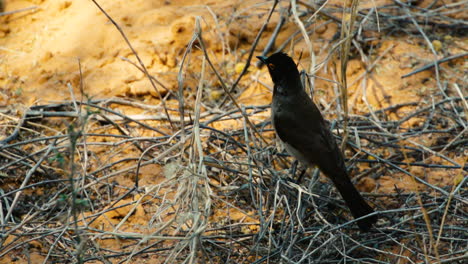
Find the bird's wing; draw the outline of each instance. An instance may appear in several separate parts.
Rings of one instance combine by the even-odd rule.
[[[283,111],[279,114],[274,114],[274,122],[276,131],[280,139],[294,148],[300,153],[311,163],[318,164],[324,164],[323,159],[328,160],[326,163],[331,162],[337,164],[343,164],[342,158],[333,136],[317,108],[308,97],[302,103],[298,102],[291,106],[291,111]]]

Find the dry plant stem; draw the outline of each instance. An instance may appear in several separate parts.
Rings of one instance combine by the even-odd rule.
[[[221,54],[223,54],[223,61],[225,58],[224,54],[231,54],[232,51],[229,49],[229,45],[226,42],[225,37],[221,29],[221,25],[220,27],[218,16],[209,5],[206,5],[205,7],[208,11],[212,17],[215,22],[214,24],[216,25],[215,30],[222,44],[222,49]]]
[[[440,152],[444,152],[445,151],[455,143],[459,138],[466,137],[468,131],[468,127],[466,127],[455,137],[446,145],[440,151]],[[466,165],[463,167],[461,167],[466,169]]]
[[[298,263],[302,263],[308,259],[310,259],[310,256],[319,251],[322,247],[327,245],[333,241],[337,239],[337,238],[335,235],[331,234],[329,238],[318,247],[315,248],[308,253],[307,252],[309,251],[311,244],[310,242],[309,245],[309,246],[305,251],[306,254],[303,254],[303,256]],[[318,235],[322,232],[320,231],[316,233]],[[311,241],[312,243],[312,240]]]
[[[362,99],[369,111],[369,113],[372,118],[376,124],[383,128],[381,120],[377,117],[377,115],[373,113],[373,110],[371,104],[368,102],[367,97],[367,78],[364,78],[362,82],[361,81],[362,95]]]
[[[424,163],[410,162],[411,163],[396,161],[392,161],[393,164],[398,165],[409,165],[412,167],[436,168],[449,169],[463,169],[468,170],[468,166],[467,165],[461,166],[451,166],[435,164],[428,164]],[[380,162],[376,160],[366,159],[354,158],[349,159],[355,162],[375,163],[380,163]],[[352,179],[356,179],[357,180],[361,178],[357,176],[356,176]],[[362,150],[357,144],[356,143],[357,149]],[[366,174],[365,174],[361,176],[366,176]]]
[[[440,238],[441,240],[443,229],[444,231],[444,227],[446,220],[447,215],[455,192],[459,186],[463,185],[463,181],[464,183],[463,179],[458,185],[454,184],[452,187],[452,189],[448,197],[446,206],[442,218],[441,223],[437,237],[437,239],[434,246],[436,250],[439,248]],[[463,170],[460,170],[460,172],[459,177],[463,177],[462,174]],[[465,179],[467,178],[466,176]]]
[[[104,115],[100,115],[102,118],[111,124],[123,135],[131,137],[131,135],[130,131],[127,130],[115,122],[109,119],[105,116]],[[135,141],[130,142],[139,150],[142,152],[144,152],[143,148]]]
[[[20,120],[17,124],[12,134],[8,136],[2,140],[0,140],[0,151],[5,145],[5,148],[8,143],[9,142],[17,138],[19,134],[19,132],[21,128],[24,124],[25,120],[27,116],[28,111],[26,110]]]
[[[436,82],[439,88],[442,92],[444,92],[440,81],[439,66],[437,62],[437,53],[434,48],[431,41],[429,39],[425,33],[416,21],[412,15],[407,7],[407,3],[403,3],[399,0],[395,0],[395,2],[402,6],[405,12],[422,36],[425,40],[429,48],[433,54],[434,56],[434,61],[433,66],[434,64],[436,78],[437,82]]]
[[[243,113],[242,113],[240,105],[238,104],[236,100],[228,89],[218,72],[212,63],[207,52],[201,33],[201,28],[198,34],[198,39],[203,52],[206,59],[211,68],[217,77],[221,84],[221,85],[228,96],[237,108],[243,115],[243,116],[247,121],[247,122],[251,128],[262,140],[265,144],[269,143],[266,141],[261,133],[259,133],[255,126],[252,124],[248,117]]]
[[[349,85],[349,87],[353,86],[355,83],[362,79],[365,75],[370,74],[371,74],[374,68],[377,64],[388,52],[392,50],[395,46],[394,44],[391,44],[388,48],[379,55],[370,65],[366,65],[366,67],[365,71],[352,81]],[[357,42],[355,43],[354,39],[353,42],[353,43],[357,44]],[[371,108],[370,110],[369,108],[370,113],[372,112]]]
[[[362,34],[363,26],[364,25],[366,24],[370,17],[373,13],[375,10],[375,16],[377,27],[377,32],[381,32],[380,20],[377,6],[376,6],[374,1],[373,0],[374,7],[370,9],[370,10],[361,21],[358,28],[357,33],[360,36]],[[360,11],[359,13],[361,13]]]
[[[250,65],[251,60],[253,56],[253,54],[262,34],[265,30],[278,3],[278,0],[274,0],[273,5],[269,13],[267,18],[262,26],[259,31],[251,47],[251,49],[245,65],[243,69],[234,83],[230,89],[225,88],[225,83],[221,81],[223,88],[228,95],[229,96],[223,99],[219,106],[220,109],[226,102],[228,97],[229,97],[229,99],[233,100],[232,93],[235,89],[240,81],[247,71]],[[204,52],[206,57],[208,58],[207,54],[204,47]],[[214,70],[212,63],[208,61],[210,65]],[[199,39],[201,39],[201,30],[200,33]],[[217,78],[221,79],[220,77]]]
[[[117,233],[118,229],[125,223],[130,216],[134,213],[138,206],[141,206],[142,201],[145,196],[143,194],[135,203],[133,206],[126,215],[113,230],[114,233]],[[146,237],[142,237],[139,242],[134,246],[132,251],[129,255],[126,263],[130,263],[129,262],[135,254],[139,248],[139,246],[143,243],[147,243],[147,239]]]
[[[186,235],[172,251],[167,259],[168,264],[175,260],[181,254],[184,249],[189,249],[188,254],[185,258],[186,263],[195,263],[200,246],[199,242],[201,235],[207,227],[207,220],[209,219],[211,204],[210,196],[211,196],[206,173],[207,171],[203,162],[204,156],[200,135],[200,116],[205,67],[205,58],[203,58],[202,66],[202,70],[196,97],[194,123],[192,127],[192,132],[188,138],[191,144],[188,147],[189,157],[187,161],[188,166],[185,170],[191,175],[185,176],[185,172],[182,173],[181,178],[177,183],[178,189],[175,200],[178,205],[177,211],[174,215],[175,217],[182,213],[186,214],[190,212],[189,218],[190,224],[190,229],[184,232]],[[136,246],[127,261],[137,252]],[[197,22],[197,31],[201,28]],[[147,240],[142,240],[140,245]],[[181,131],[178,132],[183,135]]]
[[[78,66],[80,79],[79,86],[80,95],[81,95],[79,108],[77,104],[76,103],[76,99],[74,99],[74,94],[73,89],[70,90],[71,94],[71,98],[73,98],[76,111],[83,119],[88,118],[90,114],[87,110],[85,114],[84,115],[82,109],[83,103],[82,105],[84,94],[84,86],[82,69],[81,60],[77,59]],[[82,136],[83,154],[83,175],[86,174],[87,169],[89,164],[88,150],[87,140],[88,142],[87,134],[84,130],[86,124],[87,123],[83,124],[83,131],[81,131]],[[85,177],[81,177],[81,185],[82,187],[85,183]],[[89,197],[86,190],[83,191],[84,196]],[[71,87],[71,83],[68,83],[70,87]]]
[[[371,248],[367,246],[361,242],[360,242],[356,240],[352,238],[354,237],[349,236],[348,234],[344,233],[344,237],[345,236],[350,239],[350,240],[356,244],[355,248],[356,247],[357,247],[361,249],[364,248],[375,250],[377,252],[384,255],[389,254],[394,256],[401,257],[405,258],[406,260],[411,262],[414,263],[408,257],[396,254],[382,250],[377,249],[373,248]],[[404,245],[401,246],[405,247]]]
[[[159,110],[161,106],[155,105],[153,105],[145,104],[139,101],[133,101],[127,100],[123,98],[108,98],[110,99],[94,100],[89,101],[90,103],[97,104],[103,104],[107,105],[112,104],[118,104],[127,105],[131,106],[148,110]]]
[[[284,14],[281,14],[280,20],[277,24],[267,44],[263,50],[261,54],[262,56],[266,56],[273,46],[280,31],[286,20]],[[256,64],[256,67],[260,67],[263,63],[263,62],[259,60]]]
[[[420,68],[413,71],[409,73],[402,75],[401,78],[405,78],[418,73],[428,70],[434,67],[436,67],[436,64],[440,64],[448,61],[453,60],[464,57],[468,56],[468,53],[460,53],[462,54],[458,54],[443,58],[429,64],[425,65]]]
[[[34,219],[39,216],[37,215],[41,212],[37,211],[31,215],[27,215],[25,219],[22,219],[22,222],[16,225],[12,228],[6,232],[2,232],[3,236],[1,240],[0,241],[0,246],[1,244],[0,250],[4,250],[4,251],[0,253],[0,258],[4,256],[9,253],[9,252],[18,248],[24,248],[24,244],[26,244],[30,242],[35,240],[35,238],[30,239],[26,240],[23,242],[15,245],[15,240],[11,241],[7,244],[2,244],[5,243],[7,237],[14,233],[15,231],[20,230],[28,223]],[[17,238],[16,240],[21,240],[21,238]]]
[[[461,90],[458,85],[459,84],[453,83],[453,86],[463,103],[463,104],[465,111],[465,120],[468,121],[468,103],[465,99]],[[467,123],[462,123],[465,129],[467,128]]]
[[[51,143],[44,154],[37,162],[28,172],[25,177],[20,187],[20,189],[24,188],[27,184],[31,178],[33,174],[49,155],[54,147],[55,147],[56,141],[52,142],[54,143]],[[22,193],[22,191],[16,193],[15,197],[13,200],[7,213],[5,219],[9,219],[11,217],[13,210],[16,206],[18,202],[19,197]],[[14,222],[14,219],[12,219],[12,222]]]
[[[429,234],[429,242],[431,247],[435,252],[437,263],[441,264],[440,263],[440,259],[439,255],[438,248],[435,242],[434,243],[433,229],[431,225],[431,221],[426,209],[423,204],[419,190],[416,190],[415,193],[416,193],[417,201],[421,209],[422,215],[423,213],[423,218],[426,225],[427,230]],[[402,152],[405,158],[405,160],[408,160],[408,157],[406,151]],[[416,184],[416,177],[413,175],[411,175],[414,184]],[[425,249],[426,260],[429,264],[429,262],[426,250]],[[450,193],[448,196],[450,197]]]
[[[317,72],[321,67],[325,66],[332,57],[337,49],[340,48],[347,39],[345,38],[346,39],[341,39],[330,48],[327,53],[328,53],[322,62],[318,63],[316,67],[313,71],[313,72]],[[318,76],[314,77],[316,78],[325,80],[331,83],[339,85],[339,81],[336,81],[335,75],[332,81],[332,79],[328,79]]]
[[[174,96],[176,96],[176,94],[174,94],[172,90],[169,89],[162,83],[153,76],[151,74],[150,78],[154,81],[162,88],[167,92]],[[127,62],[134,66],[135,67],[143,73],[145,73],[144,69],[132,61],[125,57],[121,57],[122,60]]]
[[[144,115],[140,114],[134,115],[110,115],[100,114],[97,116],[91,116],[99,121],[118,121],[133,120],[137,121],[160,120],[168,120],[166,115]],[[74,111],[59,111],[55,112],[51,111],[44,111],[30,110],[26,112],[26,118],[32,118],[59,117],[68,117],[75,118],[80,116]],[[0,144],[4,143],[4,142],[12,140],[19,135],[13,134],[7,139],[0,141]],[[172,121],[179,121],[180,123],[181,118],[179,115],[171,117]],[[213,113],[205,112],[200,116],[205,117],[213,115]],[[191,121],[190,117],[183,117],[184,121],[187,122]]]
[[[208,121],[203,122],[203,125],[207,126],[212,123],[218,121],[222,120],[223,117],[227,117],[228,116],[232,117],[234,113],[241,112],[241,110],[239,109],[234,109],[229,111],[228,111],[217,114],[216,116],[211,119],[207,120]],[[267,110],[270,106],[271,105],[262,105],[260,106],[243,106],[244,109],[260,109],[259,112],[262,112]],[[236,119],[242,116],[242,114],[241,114],[237,116],[230,119]]]
[[[398,125],[400,125],[405,122],[417,115],[423,112],[425,112],[435,107],[445,103],[450,102],[462,100],[468,100],[468,96],[466,96],[462,98],[456,97],[451,97],[445,98],[432,105],[422,108],[419,109],[412,114],[405,117],[399,120],[398,121]],[[398,107],[409,106],[416,106],[420,104],[418,103],[408,103],[408,105],[398,105]],[[385,110],[380,110],[374,112],[376,113],[381,113],[381,111],[387,111],[387,107]]]
[[[349,57],[350,48],[354,30],[354,22],[356,19],[357,11],[357,7],[359,3],[359,0],[351,0],[351,5],[350,14],[349,18],[343,13],[343,16],[341,26],[341,35],[340,39],[345,39],[344,43],[341,45],[340,52],[341,67],[340,82],[340,94],[341,102],[343,113],[343,127],[344,133],[342,139],[341,147],[342,151],[346,145],[348,134],[348,118],[349,112],[348,107],[347,82],[347,78],[346,73]],[[343,12],[347,9],[343,8]],[[349,2],[346,0],[345,4]]]
[[[394,133],[389,132],[388,130],[381,126],[381,124],[377,121],[371,120],[380,130],[388,135],[388,136],[392,136],[397,138],[401,140],[405,140],[410,143],[422,149],[427,152],[442,158],[448,161],[457,166],[461,166],[461,165],[449,158],[442,154],[438,152],[436,152],[427,147],[420,144],[401,135]]]
[[[47,253],[47,254],[44,259],[43,264],[46,264],[49,258],[52,253],[52,251],[56,246],[59,242],[59,240],[63,237],[67,230],[67,228],[63,228],[63,229],[54,241],[52,245],[50,247]]]
[[[193,34],[192,38],[186,48],[181,61],[180,66],[180,67],[177,78],[178,82],[179,89],[178,90],[179,108],[180,116],[183,117],[185,116],[184,111],[184,101],[185,99],[183,94],[184,82],[184,65],[188,55],[189,55],[195,42],[197,39],[201,31],[200,19],[198,16],[196,19],[195,31]],[[181,124],[182,138],[185,138],[185,123],[183,118],[180,119]]]
[[[296,0],[291,0],[291,10],[292,10],[295,21],[301,31],[304,40],[308,49],[311,60],[311,62],[309,70],[309,79],[308,77],[310,87],[314,87],[315,79],[313,70],[315,69],[316,64],[316,60],[312,42],[310,40],[309,36],[305,27],[301,20],[300,21],[299,16],[297,12],[297,5]]]
[[[67,83],[67,87],[68,87],[71,99],[71,101],[75,110],[74,112],[78,115],[80,114],[81,110],[81,108],[79,108],[77,102],[76,104],[76,99],[73,91],[73,87],[72,87],[71,83]]]
[[[96,1],[97,0],[92,0],[93,2],[100,10],[111,22],[116,28],[122,36],[130,49],[137,59],[140,65],[151,84],[156,93],[157,93],[160,100],[163,106],[166,115],[169,121],[172,128],[174,128],[174,126],[172,122],[166,106],[162,96],[156,86],[152,78],[143,62],[136,51],[133,47],[130,42],[121,28],[110,16]]]
[[[137,101],[133,101],[127,100],[123,98],[105,98],[107,99],[102,99],[88,100],[87,103],[95,105],[105,105],[116,104],[127,105],[148,110],[158,110],[159,106],[145,104],[141,102]],[[68,107],[71,105],[71,101],[65,101],[62,103],[55,103],[44,105],[35,105],[30,107],[31,111],[46,111],[43,109],[47,109],[51,108],[54,109]],[[84,104],[86,104],[83,102],[79,102]]]
[[[169,135],[165,133],[156,128],[150,126],[146,124],[130,118],[129,117],[111,109],[100,106],[92,103],[84,102],[82,104],[96,108],[113,114],[123,118],[126,120],[128,120],[134,122],[147,129],[152,130],[166,136]]]
[[[144,195],[140,196],[138,200],[133,202],[133,206],[117,225],[114,227],[113,231],[114,233],[118,233],[120,228],[124,225],[130,216],[136,211],[138,206],[141,206],[142,201],[145,197],[143,196]],[[122,198],[117,200],[117,202],[124,198],[123,196]],[[110,207],[113,208],[113,207],[114,206]],[[114,204],[116,204],[115,202]]]
[[[135,115],[126,115],[129,119],[141,121],[164,121],[168,120],[166,115],[149,115],[137,114]],[[105,120],[114,121],[124,121],[125,119],[119,116],[107,115],[100,115],[95,117],[98,121],[107,121]],[[77,116],[66,112],[53,112],[45,113],[45,112],[41,115],[50,117],[57,116],[61,116],[68,115],[66,116],[72,117]],[[182,118],[179,116],[181,115],[171,116],[171,120],[175,122],[181,122]],[[184,123],[188,123],[192,121],[193,121],[190,116],[183,118],[184,122]],[[214,114],[207,112],[205,112],[200,116],[205,117],[209,116]],[[35,113],[37,115],[41,113]]]
[[[74,254],[76,258],[78,263],[83,263],[83,246],[85,241],[83,240],[82,235],[81,229],[78,228],[78,219],[77,196],[78,194],[77,189],[79,189],[75,184],[76,179],[75,178],[76,171],[75,162],[75,155],[77,155],[77,145],[78,141],[81,137],[86,125],[86,117],[80,117],[73,123],[68,125],[69,149],[69,170],[68,174],[70,194],[71,198],[71,203],[70,212],[73,218],[72,224],[76,235],[76,241],[75,250]]]
[[[259,167],[258,160],[253,157],[252,152],[250,141],[248,126],[245,119],[243,119],[243,127],[246,149],[247,147],[248,169],[248,174],[249,190],[253,205],[256,209],[258,213],[260,221],[260,226],[265,226],[263,211],[264,213],[263,206],[261,195],[256,196],[254,192],[254,187],[253,189],[254,184],[257,184],[254,179],[254,175],[251,164],[254,163]],[[252,139],[256,144],[254,135],[252,135]],[[245,112],[245,107],[243,107],[241,111]],[[257,178],[261,181],[261,177]]]
[[[33,10],[35,10],[39,8],[38,6],[31,6],[29,7],[28,7],[16,10],[4,12],[0,12],[0,17],[3,16],[9,15],[22,12]]]
[[[381,162],[388,165],[393,168],[403,173],[412,177],[414,177],[411,173],[404,169],[396,165],[390,161],[383,158],[377,155],[363,149],[361,149],[361,151]],[[443,194],[447,196],[449,195],[449,193],[441,188],[438,187],[431,184],[430,184],[424,180],[417,177],[415,177],[416,180],[417,181],[431,188],[432,189],[436,190]],[[458,200],[468,205],[468,201],[466,201],[463,197],[457,196],[453,196]],[[357,148],[354,144],[348,141],[347,144],[355,148]]]
[[[27,155],[19,155],[11,153],[6,150],[0,151],[0,155],[6,159],[11,159],[12,161],[8,163],[1,167],[0,166],[0,171],[6,170],[9,166],[22,165],[31,168],[35,165],[31,164],[36,161],[31,158],[43,152],[44,148],[34,152]],[[65,135],[60,135],[62,136],[46,137],[41,139],[31,141],[30,143],[41,141],[58,140],[57,145],[61,144],[67,136]],[[53,168],[47,165],[42,165],[41,167],[51,169]],[[18,143],[14,146],[10,147],[13,148],[16,146],[23,145]],[[42,173],[45,172],[40,168],[37,169]],[[58,148],[54,146],[53,150],[57,150]],[[29,160],[32,163],[28,163]],[[12,193],[11,191],[7,194]],[[8,145],[8,147],[10,146],[12,145]],[[20,189],[15,189],[18,190]]]
[[[243,118],[244,129],[245,147],[247,148],[247,152],[246,153],[248,157],[249,161],[248,166],[249,164],[249,176],[252,176],[251,165],[250,160],[254,162],[257,168],[259,168],[262,166],[260,162],[255,158],[252,158],[251,147],[249,140],[248,133],[247,124],[248,120],[245,118]],[[244,116],[248,116],[244,106],[242,106],[241,111],[242,115]],[[269,167],[265,168],[272,174],[274,173],[274,168]],[[262,148],[261,144],[255,144],[255,145],[258,149],[262,149]],[[284,166],[285,165],[287,164],[286,160],[282,158],[279,159],[283,162]],[[252,140],[254,140],[254,143],[258,143],[255,139],[254,135],[252,135]],[[260,181],[262,177],[259,177]]]
[[[191,251],[190,258],[188,259],[189,263],[194,263],[196,260],[196,256],[197,248],[202,245],[199,243],[200,239],[208,224],[211,208],[211,189],[209,189],[207,171],[203,162],[204,158],[203,148],[200,137],[200,117],[201,105],[206,59],[203,57],[200,80],[197,91],[195,103],[195,116],[192,136],[192,155],[191,162],[192,166],[195,166],[196,173],[204,177],[204,181],[201,183],[208,195],[204,198],[208,199],[204,201],[196,199],[198,203],[195,204],[191,211],[204,215],[201,217],[196,217],[197,221],[195,221],[193,231],[190,235],[191,243],[190,247]],[[202,202],[205,210],[200,212],[198,210]],[[197,187],[200,181],[196,180],[195,179]],[[194,191],[198,193],[198,190]],[[195,165],[198,162],[198,165]]]
[[[139,159],[137,165],[131,166],[125,169],[123,169],[105,176],[106,178],[117,175],[121,173],[135,169],[136,169],[135,176],[136,174],[136,187],[138,187],[138,179],[139,171],[140,167],[145,165],[152,164],[156,162],[169,155],[171,152],[180,147],[183,147],[183,143],[186,139],[185,138],[180,140],[176,143],[171,145],[168,149],[164,151],[154,158],[150,160],[143,162],[142,163],[143,154],[150,150],[153,146],[148,147],[142,154]],[[171,143],[172,139],[176,137],[179,133],[175,133],[174,135],[167,140],[167,143]]]
[[[326,6],[326,5],[328,2],[328,0],[323,3],[319,8],[317,8],[309,4],[304,2],[305,1],[298,0],[297,2],[301,5],[302,5],[313,11],[315,13],[310,17],[314,17],[316,14],[320,14],[324,16],[337,23],[341,23],[342,21],[334,16],[327,13],[321,10]]]
[[[201,74],[199,83],[196,96],[195,107],[195,117],[193,127],[193,140],[195,141],[195,145],[198,152],[198,168],[197,173],[202,174],[200,173],[203,173],[202,167],[203,169],[203,162],[204,158],[203,149],[201,142],[200,135],[200,127],[201,107],[202,93],[203,89],[203,85],[205,70],[206,59],[204,56],[202,62]]]

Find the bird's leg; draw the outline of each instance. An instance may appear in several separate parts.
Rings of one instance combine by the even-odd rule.
[[[296,159],[292,164],[290,168],[290,173],[292,177],[290,178],[293,178],[293,180],[297,169],[298,164],[298,160]]]
[[[295,177],[299,162],[297,159],[292,163],[292,164],[290,168],[291,178],[294,179]],[[294,183],[300,184],[301,181],[305,174],[307,170],[307,167],[303,168],[305,169],[302,169],[297,179],[293,181],[296,182]]]
[[[295,178],[297,169],[299,165],[299,161],[295,159],[291,166],[291,178],[293,179]],[[294,181],[295,183],[300,184],[305,173],[306,173],[307,169],[307,167],[305,167],[301,172],[297,178],[298,179]]]
[[[319,178],[320,172],[320,170],[316,168],[314,169],[313,170],[313,171],[311,175],[311,178],[309,184],[309,189],[312,190],[317,182]]]
[[[305,167],[300,174],[297,180],[297,184],[301,184],[300,183],[302,180],[307,170],[307,167]]]

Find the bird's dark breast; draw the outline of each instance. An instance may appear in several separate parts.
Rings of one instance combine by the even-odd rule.
[[[333,140],[333,137],[326,126],[320,113],[308,96],[305,92],[301,93],[286,96],[274,96],[272,103],[272,122],[277,135],[284,144],[287,152],[303,163],[309,166],[323,164],[325,168],[330,164],[336,163],[341,163],[336,156],[336,144]]]
[[[303,120],[303,114],[297,106],[298,102],[293,100],[293,98],[283,97],[280,98],[274,97],[272,103],[272,107],[271,118],[273,126],[278,137],[282,142],[288,153],[303,163],[309,166],[311,165],[311,158],[304,156],[298,143],[302,140],[297,137],[309,136],[303,134],[309,134],[301,127],[301,123],[308,120]],[[302,143],[307,144],[307,141]]]

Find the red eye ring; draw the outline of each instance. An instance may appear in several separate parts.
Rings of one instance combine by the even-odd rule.
[[[273,70],[274,68],[275,70],[275,65],[273,63],[269,63],[268,66],[269,68]]]

